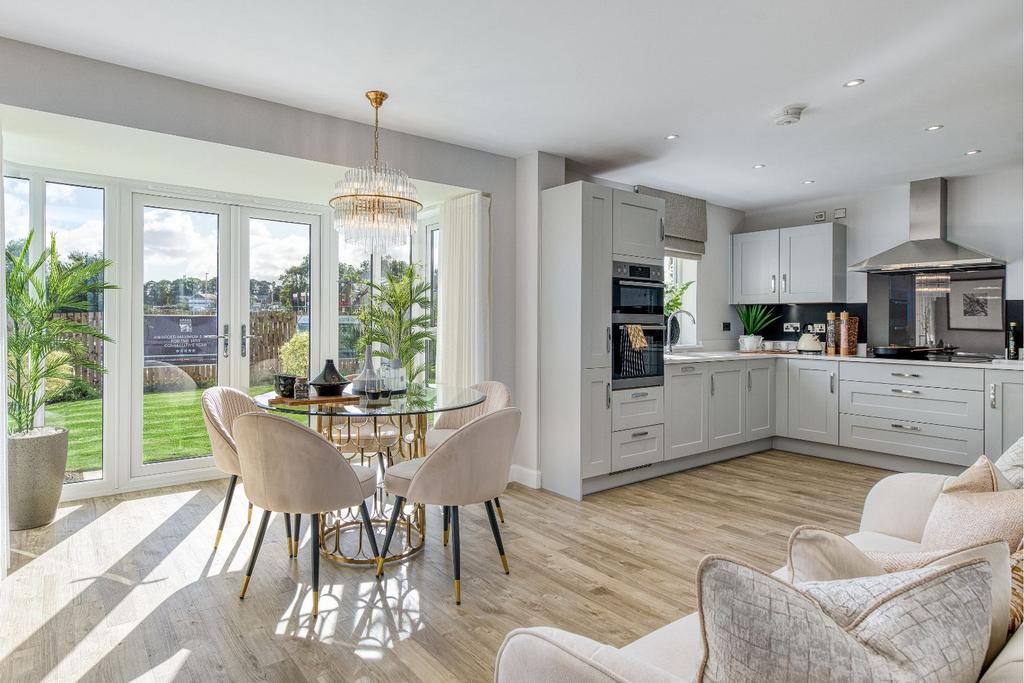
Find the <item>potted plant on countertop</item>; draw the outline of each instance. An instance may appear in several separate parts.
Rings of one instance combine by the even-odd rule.
[[[113,262],[105,259],[91,259],[62,263],[58,257],[55,240],[36,258],[29,257],[33,234],[32,230],[18,253],[6,251],[8,410],[8,473],[10,529],[18,530],[46,525],[54,519],[64,480],[68,454],[68,429],[52,427],[35,427],[36,416],[46,403],[60,394],[75,377],[74,367],[104,372],[102,365],[90,357],[84,338],[112,341],[103,331],[60,314],[89,310],[89,294],[97,295],[116,286],[103,281],[104,272]]]
[[[772,307],[762,304],[754,304],[752,305],[740,305],[736,307],[737,313],[743,327],[744,334],[739,337],[740,351],[759,351],[764,338],[758,333],[781,316],[775,315]]]

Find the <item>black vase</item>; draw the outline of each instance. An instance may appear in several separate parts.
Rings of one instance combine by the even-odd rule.
[[[338,371],[335,366],[333,359],[328,359],[321,373],[309,382],[309,385],[315,388],[318,396],[337,396],[341,395],[343,388],[348,382]]]

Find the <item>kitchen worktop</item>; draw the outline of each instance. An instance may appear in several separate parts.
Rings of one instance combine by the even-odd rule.
[[[864,355],[847,356],[816,354],[779,353],[724,351],[712,351],[708,352],[683,352],[664,354],[665,364],[686,364],[704,362],[755,359],[779,358],[788,359],[833,361],[908,364],[953,367],[966,367],[982,369],[1004,369],[1017,370],[1024,369],[1024,361],[1015,361],[996,359],[991,362],[938,361],[932,360],[877,358]]]

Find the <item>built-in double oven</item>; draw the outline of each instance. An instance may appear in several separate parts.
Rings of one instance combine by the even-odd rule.
[[[664,383],[664,354],[666,330],[664,311],[664,268],[660,265],[614,261],[613,265],[611,345],[612,349],[612,389],[626,389],[639,387],[660,386]]]

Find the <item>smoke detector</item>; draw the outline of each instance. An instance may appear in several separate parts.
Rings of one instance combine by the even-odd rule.
[[[801,120],[801,116],[806,106],[798,105],[790,105],[786,107],[776,116],[775,121],[776,125],[783,126],[789,126],[797,123]]]

